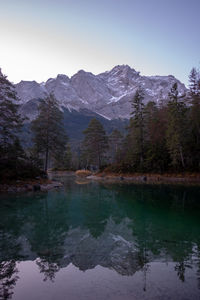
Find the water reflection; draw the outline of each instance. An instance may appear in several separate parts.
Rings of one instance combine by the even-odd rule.
[[[44,281],[55,281],[60,270],[72,264],[80,270],[85,271],[99,266],[113,270],[123,276],[134,276],[139,270],[143,275],[143,290],[147,291],[147,282],[151,275],[151,263],[174,263],[174,271],[181,282],[187,282],[187,275],[189,270],[196,278],[196,286],[200,289],[200,206],[199,199],[200,191],[198,187],[151,186],[115,184],[109,185],[98,183],[79,184],[72,180],[66,179],[64,188],[59,191],[53,191],[46,193],[1,197],[0,206],[0,299],[10,299],[20,274],[15,263],[25,261],[35,261],[38,268],[38,272],[42,274]]]
[[[1,262],[0,265],[0,299],[11,299],[13,294],[13,290],[17,280],[19,278],[18,273],[18,269],[16,268],[16,264],[15,260],[10,260],[12,261]]]
[[[37,258],[36,261],[37,266],[39,267],[40,273],[43,273],[44,275],[44,281],[46,281],[48,279],[53,282],[54,282],[55,277],[56,273],[57,272],[61,269],[60,268],[57,263],[51,262],[52,261],[45,259],[47,258]]]

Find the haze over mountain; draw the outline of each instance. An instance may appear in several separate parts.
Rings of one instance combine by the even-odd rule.
[[[152,100],[159,102],[160,100],[167,101],[169,91],[173,84],[177,81],[179,93],[185,94],[187,90],[184,84],[182,83],[172,75],[164,76],[141,76],[139,72],[127,65],[118,65],[111,70],[97,75],[81,70],[70,78],[66,75],[60,74],[55,78],[51,78],[42,83],[38,83],[35,81],[22,81],[15,85],[18,95],[21,100],[21,112],[33,120],[37,114],[37,107],[40,99],[43,99],[51,93],[53,93],[58,102],[61,109],[65,108],[69,110],[69,112],[75,111],[80,112],[85,109],[97,114],[109,120],[114,119],[130,119],[131,105],[130,101],[133,97],[137,88],[142,87],[145,92],[145,103]]]

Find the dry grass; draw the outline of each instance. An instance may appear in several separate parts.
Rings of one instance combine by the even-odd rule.
[[[198,172],[184,172],[174,173],[172,172],[160,174],[158,173],[147,173],[131,172],[123,172],[119,170],[118,172],[112,171],[110,171],[109,167],[105,169],[103,170],[105,171],[97,173],[96,175],[100,177],[111,176],[116,177],[120,176],[127,177],[133,177],[146,176],[149,178],[157,178],[158,180],[162,178],[178,178],[199,179],[200,181],[200,173]]]
[[[99,173],[95,175],[103,179],[115,180],[120,179],[121,179],[125,180],[124,182],[137,182],[155,184],[165,183],[168,184],[188,184],[193,185],[191,184],[199,185],[200,183],[200,173],[192,173],[187,172],[181,173],[167,173],[163,174],[149,173],[122,173],[124,172],[119,173],[111,172],[107,170],[104,170],[104,172],[99,172]],[[129,180],[127,181],[126,180],[127,178]],[[144,179],[145,176],[145,181]]]
[[[92,172],[88,170],[78,170],[74,173],[78,176],[81,177],[86,177],[92,174]]]

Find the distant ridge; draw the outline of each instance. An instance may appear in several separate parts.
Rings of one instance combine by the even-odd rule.
[[[22,105],[22,112],[28,115],[30,119],[33,119],[37,113],[33,108],[37,108],[38,100],[42,99],[52,92],[58,101],[61,108],[66,108],[70,111],[74,110],[77,111],[84,109],[90,110],[109,120],[121,118],[122,119],[129,119],[130,117],[131,106],[130,102],[137,88],[140,86],[145,90],[145,102],[153,100],[157,102],[161,99],[165,101],[168,97],[168,93],[173,83],[177,82],[180,93],[184,94],[187,90],[184,84],[182,83],[172,75],[164,76],[141,76],[139,72],[127,65],[118,65],[111,70],[97,75],[81,70],[70,78],[66,75],[60,74],[55,78],[51,78],[42,83],[38,83],[35,81],[22,81],[16,84],[16,89]]]

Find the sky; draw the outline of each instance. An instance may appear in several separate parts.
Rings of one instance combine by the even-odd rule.
[[[116,65],[126,64],[145,75],[173,75],[186,84],[188,83],[188,76],[192,67],[200,68],[200,0],[64,0],[0,0],[0,67],[12,82],[16,83],[22,80],[35,80],[39,82],[45,81],[51,77],[55,77],[59,74],[65,74],[71,76],[81,69],[97,74],[111,69]]]

